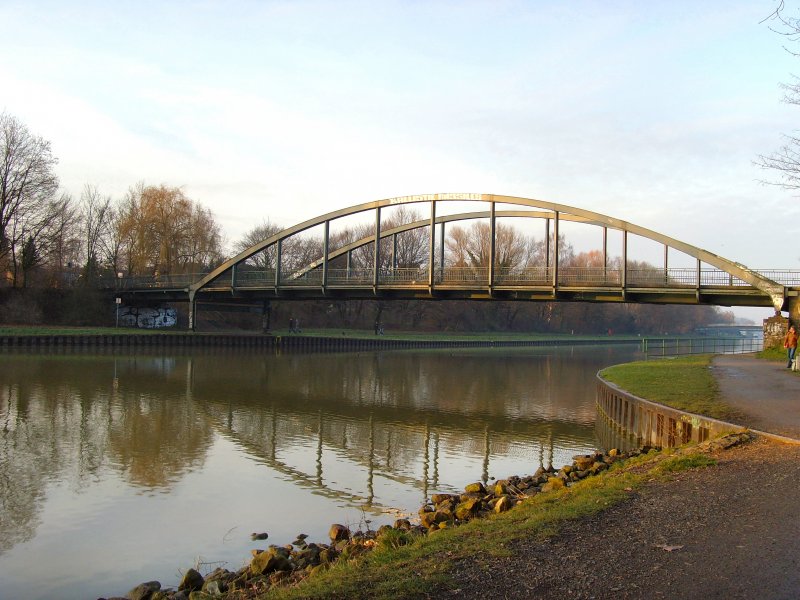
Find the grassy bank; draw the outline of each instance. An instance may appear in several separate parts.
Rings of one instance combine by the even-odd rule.
[[[662,360],[637,362],[609,367],[601,372],[602,377],[637,396],[678,409],[723,420],[737,418],[737,412],[720,400],[718,387],[714,377],[710,370],[712,355],[707,354]]]
[[[770,348],[761,351],[756,354],[757,357],[763,359],[775,362],[787,362],[787,350],[783,348]]]
[[[509,512],[423,537],[412,537],[399,532],[379,539],[378,547],[366,556],[350,561],[339,561],[330,570],[315,575],[293,588],[272,588],[263,599],[402,598],[421,597],[437,589],[453,589],[453,575],[460,560],[476,557],[489,568],[494,557],[507,555],[513,542],[524,537],[546,537],[554,534],[565,521],[591,516],[624,499],[644,482],[689,468],[714,464],[713,460],[700,453],[683,454],[671,451],[660,452],[654,452],[616,464],[605,474],[585,479],[568,488],[537,495],[523,502]]]

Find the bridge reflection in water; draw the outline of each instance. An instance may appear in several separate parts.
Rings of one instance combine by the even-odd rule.
[[[468,477],[485,480],[510,474],[499,470],[503,464],[524,461],[528,470],[570,459],[572,450],[563,451],[564,442],[584,448],[592,447],[593,407],[573,398],[558,408],[552,393],[546,393],[546,405],[523,405],[562,370],[543,356],[540,365],[522,364],[523,354],[497,362],[491,376],[469,383],[476,362],[487,360],[485,356],[465,354],[456,359],[449,353],[427,356],[374,353],[350,361],[331,356],[282,356],[280,361],[264,361],[245,378],[215,374],[212,378],[202,356],[188,360],[191,399],[203,408],[214,429],[274,471],[314,493],[379,514],[388,509],[380,491],[395,486],[418,490],[417,502],[423,502],[433,490],[456,491],[451,478],[440,479],[441,462],[452,463],[453,456],[478,464]],[[340,478],[342,464],[356,465],[364,480],[343,485]],[[263,410],[263,382],[270,382],[269,409]],[[327,384],[335,377],[345,383],[336,391]],[[313,360],[313,378],[301,375]],[[514,368],[528,372],[519,377],[509,375]],[[220,403],[223,391],[230,401]],[[508,401],[516,403],[510,413]],[[573,390],[563,389],[564,398]]]

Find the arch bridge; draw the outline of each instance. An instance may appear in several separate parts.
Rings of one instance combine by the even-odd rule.
[[[164,299],[190,301],[190,325],[192,329],[197,299],[234,300],[379,298],[383,299],[448,299],[617,302],[634,302],[772,307],[777,311],[795,308],[800,284],[800,271],[756,271],[736,262],[649,229],[599,213],[541,200],[490,194],[448,193],[405,196],[369,202],[330,212],[280,231],[234,256],[207,274],[136,282],[124,293]],[[591,266],[578,265],[563,256],[565,222],[595,227],[602,234],[602,246]],[[536,260],[511,261],[503,254],[503,221],[521,219],[542,233]],[[473,251],[466,252],[467,261],[446,256],[446,233],[453,226],[477,221],[482,222],[479,256]],[[663,247],[663,262],[660,266],[644,265],[628,257],[630,236],[639,236]],[[389,222],[381,217],[404,205],[429,206],[427,219]],[[358,229],[363,234],[344,238],[334,231],[351,216],[367,214],[369,225]],[[447,214],[441,208],[451,203],[480,204],[482,210]],[[692,258],[691,267],[669,265],[676,252]],[[415,259],[410,261],[397,251],[405,245],[417,244]],[[620,241],[613,258],[609,253],[609,231],[616,231]],[[311,230],[317,230],[316,244],[297,244]]]

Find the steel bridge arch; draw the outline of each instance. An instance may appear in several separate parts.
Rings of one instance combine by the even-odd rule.
[[[674,238],[617,218],[572,206],[536,199],[490,194],[462,193],[440,193],[395,197],[360,204],[327,213],[287,228],[250,247],[222,264],[188,288],[190,302],[194,301],[195,295],[223,274],[270,246],[276,245],[279,257],[282,242],[290,237],[319,225],[325,225],[323,257],[303,268],[303,273],[322,266],[333,258],[353,249],[411,229],[430,227],[430,259],[433,264],[436,224],[478,218],[489,218],[491,225],[491,252],[489,265],[490,273],[494,267],[495,219],[508,216],[552,219],[554,223],[553,239],[556,246],[553,256],[556,275],[553,286],[557,289],[558,253],[558,224],[561,220],[584,223],[623,232],[623,272],[627,262],[627,234],[631,233],[679,251],[696,259],[699,271],[701,262],[719,269],[757,289],[769,297],[776,311],[782,310],[786,302],[786,287],[741,264]],[[328,253],[329,224],[335,219],[375,210],[375,234]],[[431,218],[381,231],[381,208],[401,205],[428,203],[431,208]],[[489,203],[489,210],[436,217],[436,205],[442,202],[477,202]],[[519,211],[497,211],[497,204],[520,206],[545,212]],[[280,276],[279,259],[276,278]],[[625,283],[623,275],[622,288],[624,295]],[[430,273],[432,289],[433,269]]]

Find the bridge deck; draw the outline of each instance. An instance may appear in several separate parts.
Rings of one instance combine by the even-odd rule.
[[[551,301],[630,302],[687,304],[710,304],[726,306],[773,306],[772,299],[761,290],[719,269],[630,269],[624,272],[620,270],[582,267],[565,267],[556,272],[553,268],[535,267],[516,269],[498,269],[491,273],[488,268],[449,267],[435,270],[432,281],[426,268],[379,270],[377,278],[373,269],[317,269],[284,274],[267,269],[231,271],[207,284],[203,289],[203,297],[232,300],[349,298],[416,299],[485,299]],[[192,283],[202,278],[203,273],[162,277],[118,280],[113,284],[118,295],[152,300],[188,301],[188,290]],[[788,295],[798,295],[800,272],[769,271],[769,275],[790,284]],[[556,276],[559,285],[552,284]]]

